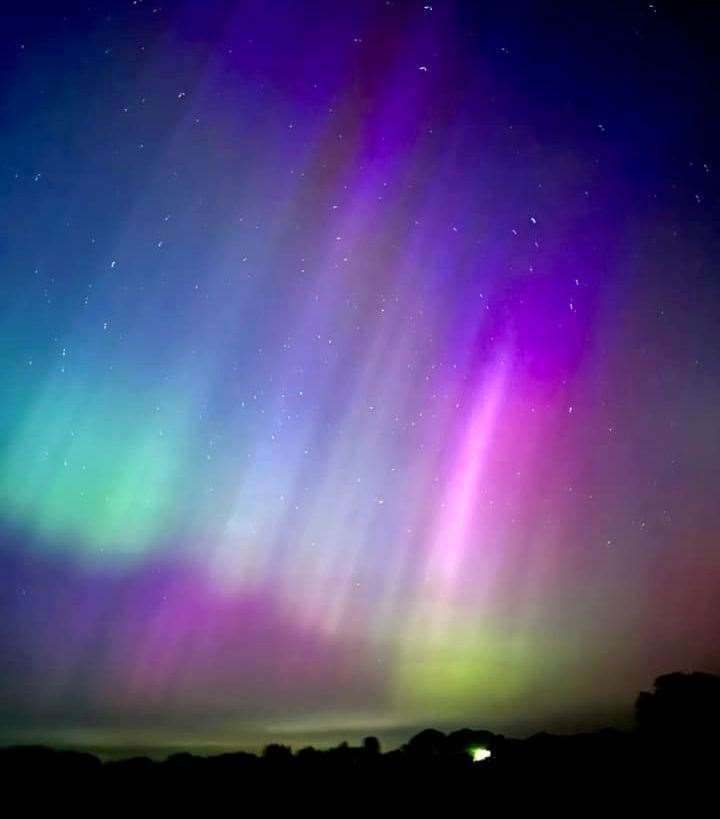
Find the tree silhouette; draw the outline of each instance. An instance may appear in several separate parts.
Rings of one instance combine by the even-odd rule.
[[[372,736],[368,736],[363,739],[363,749],[365,753],[372,756],[376,756],[380,754],[381,750],[380,742],[377,737]]]
[[[656,739],[701,741],[715,739],[720,728],[720,677],[709,673],[697,672],[688,674],[677,672],[658,677],[655,681],[653,692],[641,692],[637,698],[635,708],[637,728],[642,735]]]
[[[438,730],[434,729],[426,729],[411,738],[405,747],[406,751],[414,755],[421,756],[436,756],[441,754],[445,748],[446,738],[445,734]]]
[[[272,764],[285,764],[292,761],[292,751],[290,747],[280,744],[273,743],[266,746],[263,751],[263,759]]]

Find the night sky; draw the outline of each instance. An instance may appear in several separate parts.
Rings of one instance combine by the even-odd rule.
[[[87,0],[83,3],[12,2],[3,10],[0,65],[0,743],[40,742],[102,750],[257,748],[268,742],[329,744],[374,733],[390,746],[424,727],[477,727],[514,734],[626,724],[636,692],[672,670],[720,671],[720,213],[719,27],[704,3],[363,0]]]

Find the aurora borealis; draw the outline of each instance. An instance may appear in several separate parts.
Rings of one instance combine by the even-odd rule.
[[[634,693],[666,670],[720,670],[719,468],[720,346],[716,169],[718,111],[711,21],[676,4],[519,3],[256,0],[157,3],[108,1],[9,12],[3,34],[0,115],[2,398],[0,405],[0,732],[3,742],[37,741],[105,747],[256,747],[266,742],[318,743],[375,734],[391,744],[428,725],[518,732],[621,722]]]

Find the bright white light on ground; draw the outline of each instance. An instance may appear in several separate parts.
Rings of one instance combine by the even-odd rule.
[[[485,748],[476,748],[472,750],[473,762],[480,762],[485,760],[491,757],[491,751]]]

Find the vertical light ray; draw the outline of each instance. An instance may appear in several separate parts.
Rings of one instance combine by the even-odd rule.
[[[443,496],[430,542],[425,578],[431,594],[444,601],[452,596],[470,540],[477,538],[475,548],[483,550],[482,536],[473,525],[478,513],[480,493],[488,451],[493,443],[493,435],[504,395],[507,364],[501,355],[487,378],[482,381],[472,397],[472,408],[451,469],[450,479]]]

